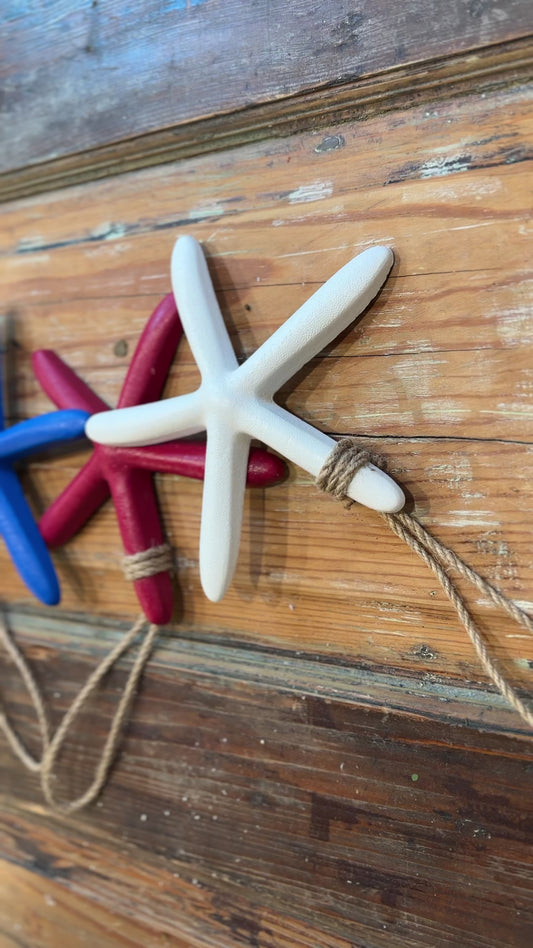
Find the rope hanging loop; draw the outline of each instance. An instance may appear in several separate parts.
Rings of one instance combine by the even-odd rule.
[[[502,609],[521,626],[533,635],[533,618],[484,579],[455,553],[430,534],[412,514],[402,511],[395,514],[380,514],[389,528],[417,554],[438,579],[445,593],[452,603],[464,627],[487,674],[503,696],[533,730],[533,712],[497,665],[490,653],[487,642],[476,624],[450,575],[450,571],[455,571],[489,599],[496,606]],[[383,462],[366,451],[352,438],[342,438],[337,444],[326,460],[316,479],[317,487],[351,506],[352,502],[346,496],[346,490],[352,478],[364,464],[371,462],[377,466],[384,466]]]
[[[80,810],[96,799],[106,784],[111,767],[116,757],[125,720],[137,690],[138,684],[151,653],[160,626],[149,624],[142,637],[138,652],[128,675],[110,726],[89,787],[78,797],[70,801],[58,802],[53,793],[54,772],[59,757],[65,746],[71,726],[82,712],[104,678],[119,659],[128,651],[147,622],[142,614],[133,625],[90,674],[63,717],[55,733],[51,736],[42,696],[35,677],[22,653],[9,633],[5,622],[0,622],[0,639],[19,671],[30,696],[37,715],[42,745],[41,758],[32,757],[4,713],[0,711],[0,727],[14,752],[29,771],[40,774],[41,786],[46,802],[56,812],[67,814]]]

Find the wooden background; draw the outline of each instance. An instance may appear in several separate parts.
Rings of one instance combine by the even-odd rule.
[[[421,521],[507,594],[532,609],[533,384],[530,245],[532,128],[530,74],[531,7],[524,3],[406,4],[401,15],[389,4],[227,4],[148,4],[133,26],[136,3],[57,4],[57,16],[6,4],[5,136],[0,267],[10,422],[51,409],[31,372],[31,351],[51,346],[110,404],[114,405],[133,349],[153,305],[169,290],[169,257],[176,236],[190,232],[202,241],[237,352],[244,358],[354,253],[377,242],[393,246],[396,264],[382,294],[361,320],[284,389],[280,399],[294,412],[329,433],[354,435],[386,456]],[[152,945],[281,948],[529,945],[532,928],[531,853],[531,742],[525,726],[489,685],[455,615],[425,567],[369,511],[344,509],[316,491],[307,475],[291,467],[283,485],[248,493],[238,571],[227,597],[215,606],[202,598],[197,572],[201,485],[169,475],[157,479],[162,516],[178,565],[174,623],[161,633],[110,781],[100,801],[74,819],[47,813],[35,777],[26,775],[1,742],[0,946]],[[64,595],[59,609],[41,609],[22,586],[4,550],[0,550],[0,592],[9,620],[45,691],[55,724],[89,672],[138,614],[136,601],[120,570],[121,547],[112,505],[108,503],[74,541],[54,555]],[[128,665],[113,672],[74,733],[57,777],[60,797],[86,787]],[[525,695],[531,691],[532,641],[474,594],[470,602],[503,668]],[[27,466],[24,481],[36,512],[42,511],[79,468],[87,451],[40,458]],[[38,745],[28,698],[6,659],[1,680],[5,702],[32,748]],[[197,371],[183,340],[165,394],[186,392],[197,383]]]

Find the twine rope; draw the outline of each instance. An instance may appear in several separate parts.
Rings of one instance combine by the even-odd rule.
[[[124,722],[136,692],[139,680],[150,656],[159,627],[153,624],[148,625],[135,660],[129,673],[111,723],[89,787],[78,798],[65,802],[57,802],[53,790],[54,772],[59,757],[65,745],[70,729],[103,679],[120,657],[128,651],[147,620],[142,614],[132,627],[91,673],[71,704],[52,738],[41,694],[34,675],[3,621],[0,625],[0,637],[5,648],[17,667],[31,698],[37,715],[42,745],[41,759],[34,758],[29,752],[4,713],[0,713],[0,726],[15,754],[30,771],[39,773],[43,794],[49,806],[57,812],[68,814],[80,810],[96,799],[105,785],[117,752]]]
[[[451,550],[430,534],[414,516],[403,511],[396,514],[382,514],[385,524],[420,557],[437,578],[464,626],[483,667],[491,680],[503,696],[529,726],[533,729],[533,712],[523,700],[493,659],[484,636],[476,624],[448,571],[455,571],[529,632],[533,635],[533,619],[515,603],[490,584]],[[317,487],[343,501],[348,501],[347,507],[353,503],[345,495],[354,474],[369,462],[384,467],[383,461],[360,447],[354,438],[343,438],[336,445],[326,460],[316,480]]]
[[[42,747],[42,755],[46,753],[50,740],[50,729],[41,693],[34,676],[24,656],[10,635],[8,631],[4,617],[0,616],[0,639],[5,649],[18,671],[30,696],[37,717]],[[12,725],[3,707],[0,710],[0,727],[9,743],[12,750],[29,771],[36,772],[40,769],[41,761],[37,759],[30,753]]]
[[[122,557],[122,567],[126,580],[131,581],[135,581],[173,569],[173,561],[172,548],[167,543],[151,547],[143,551]]]

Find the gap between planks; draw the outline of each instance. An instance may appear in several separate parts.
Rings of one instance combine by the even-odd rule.
[[[241,145],[326,127],[330,124],[366,119],[381,113],[410,108],[423,102],[432,103],[445,98],[484,93],[515,84],[529,82],[532,73],[531,37],[527,36],[508,42],[424,61],[404,67],[395,67],[362,80],[349,80],[337,85],[329,83],[307,92],[185,123],[179,125],[0,174],[0,203],[117,175]]]
[[[333,656],[316,655],[248,642],[233,644],[209,641],[194,635],[194,626],[165,626],[158,637],[146,673],[175,679],[177,672],[192,680],[209,678],[226,682],[240,683],[291,695],[304,701],[308,698],[368,709],[382,709],[385,714],[408,715],[431,721],[452,723],[479,731],[530,739],[530,731],[500,695],[485,684],[476,686],[451,680],[438,673],[371,666],[366,662],[342,661]],[[81,617],[73,613],[50,617],[29,609],[9,610],[7,618],[23,648],[34,647],[65,653],[74,647],[95,664],[112,648],[124,633],[125,625],[102,617]],[[131,663],[131,656],[118,663],[116,667]]]

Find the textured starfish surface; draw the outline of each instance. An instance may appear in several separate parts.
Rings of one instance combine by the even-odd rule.
[[[153,472],[177,474],[202,479],[204,475],[206,447],[204,442],[173,441],[155,446],[124,448],[95,444],[93,454],[73,480],[45,513],[39,523],[41,533],[48,546],[63,544],[78,531],[111,494],[125,551],[129,556],[163,544],[163,535],[153,481]],[[119,408],[144,404],[160,397],[182,330],[173,295],[169,294],[155,309],[137,345],[118,402]],[[89,413],[109,411],[109,407],[51,350],[40,350],[33,355],[34,370],[43,388],[57,406],[82,408]],[[151,622],[162,625],[170,620],[173,607],[173,591],[169,572],[164,571],[135,580],[135,589],[144,613]],[[248,459],[247,478],[251,485],[267,485],[279,480],[285,475],[285,467],[281,459],[265,450],[253,449]]]
[[[173,288],[187,337],[201,374],[201,387],[189,394],[91,417],[86,428],[87,436],[97,442],[118,445],[152,444],[206,429],[208,434],[200,542],[200,573],[205,594],[214,601],[221,599],[232,577],[239,549],[247,454],[251,438],[257,438],[316,477],[335,444],[333,439],[297,418],[273,401],[276,391],[351,323],[371,302],[386,279],[393,262],[393,252],[387,247],[371,247],[340,269],[242,365],[238,363],[223,320],[201,247],[192,237],[183,236],[176,243],[172,259]],[[356,472],[346,492],[351,498],[378,510],[391,512],[401,509],[405,500],[403,493],[390,477],[369,463]]]
[[[18,460],[55,444],[83,437],[88,413],[80,410],[57,411],[18,423],[6,429],[2,405],[0,401],[0,530],[14,564],[23,580],[33,594],[47,605],[56,605],[60,597],[60,589],[51,558],[23,493],[14,465]]]

